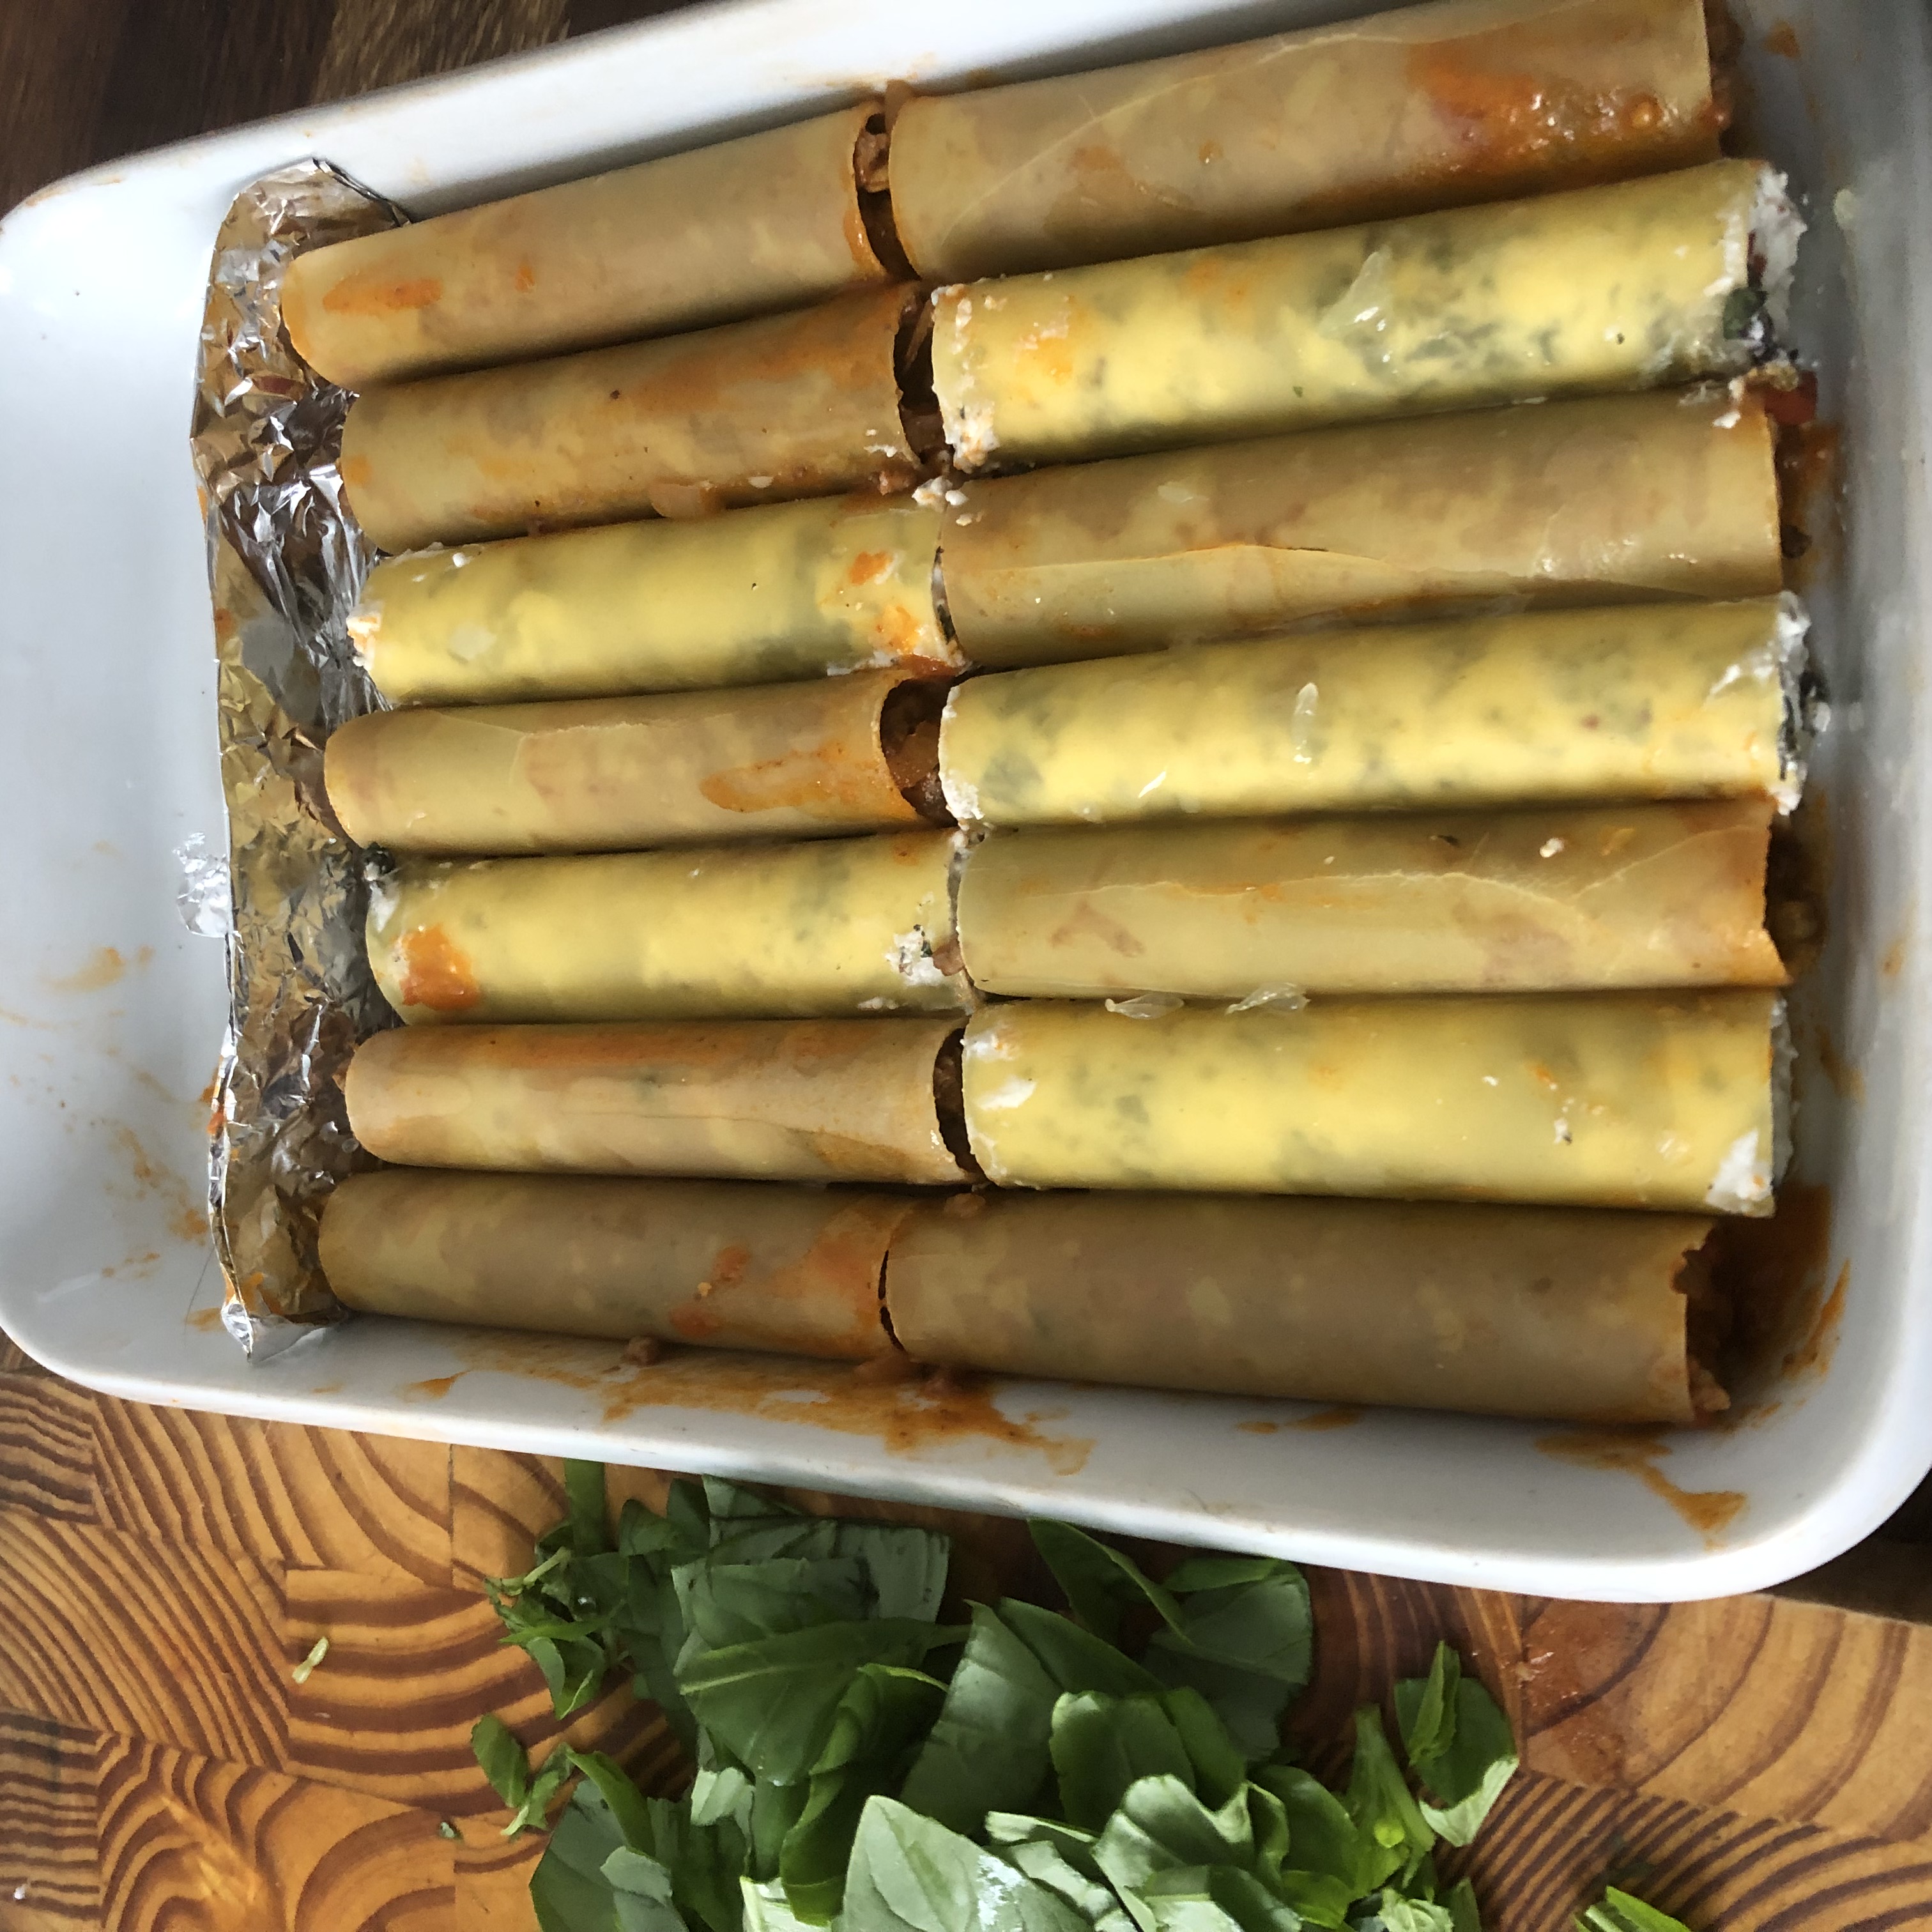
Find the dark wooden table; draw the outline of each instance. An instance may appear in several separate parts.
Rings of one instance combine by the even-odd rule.
[[[0,1340],[0,1932],[534,1932],[525,1886],[540,1840],[501,1841],[500,1810],[468,1753],[470,1724],[495,1709],[539,1748],[554,1735],[540,1679],[519,1653],[502,1650],[478,1578],[526,1568],[532,1537],[562,1510],[558,1467],[539,1460],[152,1409],[93,1396],[46,1375]],[[1318,1676],[1296,1720],[1312,1739],[1340,1736],[1352,1706],[1424,1667],[1438,1634],[1456,1640],[1512,1713],[1526,1762],[1471,1863],[1495,1932],[1556,1932],[1610,1876],[1710,1932],[1871,1932],[1932,1926],[1932,1507],[1919,1499],[1853,1557],[1787,1591],[1714,1604],[1634,1609],[1579,1605],[1318,1573]],[[133,150],[670,10],[665,0],[0,0],[0,210],[64,173]],[[676,1753],[654,1715],[616,1691],[575,1722],[572,1736],[622,1754],[646,1781],[677,1778]],[[987,1580],[1021,1561],[1015,1527],[979,1522],[968,1532]],[[290,1672],[320,1634],[332,1640],[324,1664],[300,1687]],[[662,1479],[640,1471],[613,1486],[653,1496]]]

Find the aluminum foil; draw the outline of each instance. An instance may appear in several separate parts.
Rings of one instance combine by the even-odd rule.
[[[340,1079],[356,1042],[394,1021],[370,976],[362,936],[368,894],[362,856],[333,821],[322,785],[322,747],[335,724],[382,704],[356,659],[346,626],[374,554],[342,504],[336,461],[350,394],[310,372],[290,347],[281,326],[278,290],[286,264],[301,250],[398,224],[403,212],[313,160],[277,170],[243,191],[217,238],[205,314],[190,440],[202,493],[214,602],[220,766],[229,823],[226,918],[207,852],[183,853],[183,914],[199,931],[220,931],[226,947],[230,1012],[216,1076],[209,1197],[215,1246],[226,1280],[224,1323],[252,1356],[272,1353],[316,1323],[341,1316],[316,1263],[320,1204],[341,1177],[372,1163],[350,1134]]]

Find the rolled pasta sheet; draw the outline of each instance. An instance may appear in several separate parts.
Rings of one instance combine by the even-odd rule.
[[[352,388],[423,374],[538,357],[610,342],[693,329],[816,301],[853,284],[886,280],[892,273],[867,230],[869,196],[860,188],[861,149],[883,143],[883,111],[876,99],[817,118],[358,238],[297,256],[282,282],[282,311],[293,346],[325,377]]]
[[[934,605],[939,511],[913,502],[856,496],[774,505],[692,520],[651,520],[392,557],[374,566],[350,625],[357,654],[377,688],[396,704],[468,703],[613,694],[776,682],[867,668],[944,669],[961,663]]]
[[[1706,1219],[1593,1210],[1131,1193],[1096,1196],[976,1196],[974,1210],[920,1208],[894,1237],[886,1274],[887,1310],[899,1343],[918,1360],[1012,1374],[1254,1396],[1426,1408],[1540,1419],[1684,1424],[1698,1420],[1700,1399],[1723,1400],[1687,1342],[1713,1224]]]
[[[897,286],[842,296],[813,308],[673,338],[369,390],[350,406],[338,465],[350,506],[370,541],[386,552],[655,514],[696,515],[728,507],[869,488],[903,490],[924,472],[902,415],[898,348],[917,292]]]
[[[998,994],[1093,999],[1163,994],[1293,1010],[1309,994],[1588,991],[1652,987],[1784,984],[1785,969],[1766,928],[1766,881],[1772,806],[1765,799],[1706,804],[1498,814],[1270,820],[995,833],[972,850],[962,880],[956,912],[964,963],[976,986]]]
[[[1536,801],[1706,798],[1764,794],[1789,810],[1802,790],[1808,736],[1800,687],[1806,622],[1789,597],[1724,604],[1630,607],[1337,632],[1007,672],[966,681],[949,697],[940,733],[940,773],[948,804],[960,818],[1008,826],[1214,816],[1510,805]]]
[[[563,1022],[682,1018],[813,1018],[898,1011],[951,1012],[964,1010],[969,997],[957,966],[950,887],[958,835],[930,831],[818,842],[557,858],[408,862],[371,890],[367,949],[380,990],[405,1022]]]
[[[352,839],[406,853],[496,855],[621,850],[707,840],[822,836],[944,820],[937,782],[937,732],[945,686],[884,672],[798,685],[520,705],[416,708],[367,714],[339,726],[327,745],[324,770],[330,803]]]
[[[369,1313],[618,1340],[642,1338],[861,1361],[892,1351],[880,1314],[880,1285],[887,1244],[914,1204],[904,1198],[748,1183],[398,1172],[356,1174],[340,1184],[323,1207],[320,1260],[331,1288],[347,1306]]]
[[[1570,402],[1340,429],[967,482],[944,523],[942,565],[949,614],[962,646],[974,662],[993,669],[1094,657],[1336,621],[1695,597],[1732,598],[1776,594],[1784,582],[1774,434],[1760,400],[1709,389]]]
[[[1710,57],[1700,0],[1462,0],[1094,72],[907,103],[894,122],[890,172],[898,233],[922,277],[953,280],[1110,260],[1388,216],[1715,160],[1724,115],[1713,98]]]
[[[1294,1012],[1177,1010],[1138,1018],[1089,1004],[1030,1000],[989,1008],[970,1023],[964,1052],[964,1105],[974,1155],[989,1178],[1006,1185],[1447,1198],[1768,1214],[1783,1152],[1781,1002],[1774,993],[1744,992],[1531,999],[1501,997],[1319,1002]]]
[[[871,1019],[793,1022],[676,1022],[650,1024],[396,1029],[374,1035],[356,1050],[344,1083],[351,1129],[364,1147],[384,1160],[414,1166],[800,1180],[959,1184],[965,1173],[947,1143],[938,1108],[942,1084],[956,1102],[958,1025],[950,1020]]]
[[[1073,460],[1353,420],[1601,391],[1646,388],[1748,369],[1766,338],[1763,308],[1781,298],[1802,227],[1774,171],[1757,162],[1726,161],[1642,181],[1285,238],[1248,242],[941,290],[934,296],[934,374],[948,440],[962,468]],[[1752,283],[1754,256],[1765,268],[1766,290]]]

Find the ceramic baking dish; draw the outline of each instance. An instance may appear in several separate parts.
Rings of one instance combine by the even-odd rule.
[[[1679,1599],[1765,1586],[1828,1559],[1876,1526],[1932,1466],[1932,1228],[1926,1183],[1932,1096],[1932,776],[1925,462],[1932,380],[1932,55],[1914,0],[1752,0],[1742,9],[1748,136],[1790,172],[1810,220],[1792,338],[1820,364],[1825,414],[1841,428],[1845,532],[1810,585],[1836,719],[1818,758],[1832,880],[1825,963],[1799,996],[1799,1178],[1810,1203],[1816,1322],[1724,1430],[1612,1445],[1529,1426],[1396,1412],[1348,1419],[1298,1406],[1020,1384],[922,1408],[901,1391],[829,1400],[790,1370],[734,1370],[703,1400],[652,1400],[609,1346],[524,1341],[362,1319],[251,1365],[223,1330],[204,1218],[206,1082],[226,1012],[221,946],[190,932],[181,908],[183,848],[225,849],[214,754],[210,608],[187,430],[196,332],[216,224],[244,182],[289,160],[316,154],[423,212],[812,112],[897,76],[933,85],[1072,68],[1368,10],[1302,3],[1208,7],[1196,0],[739,1],[590,38],[476,71],[178,146],[62,182],[16,211],[0,230],[0,868],[12,914],[0,927],[0,1323],[45,1363],[84,1383],[140,1400],[463,1442],[725,1472],[998,1510],[1052,1511],[1109,1528],[1436,1580],[1576,1598]]]

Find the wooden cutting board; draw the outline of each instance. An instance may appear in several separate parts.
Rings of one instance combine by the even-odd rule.
[[[539,1753],[557,1733],[540,1679],[520,1652],[504,1648],[478,1579],[527,1568],[533,1537],[564,1513],[560,1466],[543,1460],[146,1408],[86,1394],[10,1352],[0,1387],[0,1932],[535,1932],[526,1886],[541,1840],[501,1840],[502,1814],[468,1751],[470,1726],[494,1710]],[[1559,1932],[1609,1877],[1708,1932],[1858,1932],[1932,1924],[1932,1550],[1878,1546],[1807,1588],[1869,1606],[1852,1610],[1788,1594],[1666,1608],[1601,1607],[1315,1572],[1318,1675],[1292,1720],[1318,1766],[1332,1769],[1353,1708],[1425,1667],[1438,1636],[1456,1642],[1512,1714],[1526,1762],[1468,1862],[1493,1932]],[[571,1724],[569,1737],[616,1753],[652,1788],[674,1792],[687,1774],[662,1724],[620,1689]],[[924,1513],[958,1538],[958,1594],[1041,1593],[1042,1580],[1022,1525]],[[662,1501],[662,1474],[614,1471],[612,1492]],[[304,1685],[290,1672],[322,1634],[331,1648]]]

